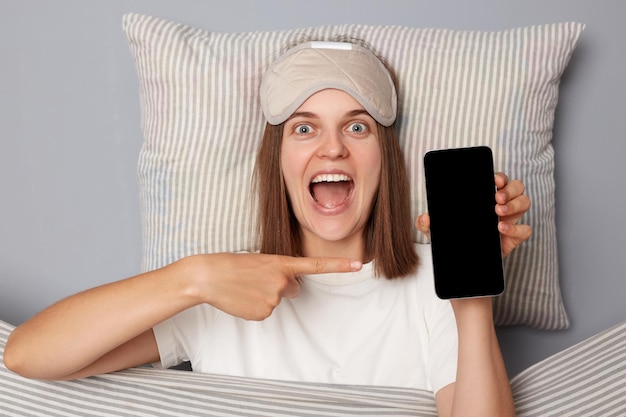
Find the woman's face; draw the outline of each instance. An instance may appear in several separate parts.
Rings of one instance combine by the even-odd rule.
[[[281,149],[281,167],[292,207],[301,228],[303,240],[303,254],[307,256],[344,256],[362,259],[364,252],[364,231],[380,181],[381,155],[376,122],[352,96],[340,90],[326,89],[315,94],[302,104],[285,124]]]

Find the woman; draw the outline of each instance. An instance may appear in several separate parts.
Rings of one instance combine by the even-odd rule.
[[[309,42],[288,50],[267,71],[261,87],[261,102],[268,124],[259,152],[256,171],[262,253],[197,255],[186,257],[166,267],[80,293],[51,306],[17,328],[9,337],[4,356],[7,367],[29,378],[72,379],[159,361],[165,367],[190,359],[195,371],[307,381],[406,386],[433,390],[440,415],[510,415],[514,413],[509,385],[494,331],[491,298],[442,301],[434,296],[429,247],[411,243],[407,180],[393,125],[396,115],[396,92],[392,77],[381,61],[365,48],[354,44]],[[531,235],[528,226],[515,224],[530,205],[522,184],[498,173],[496,197],[504,255]],[[429,217],[423,214],[416,222],[417,229],[428,233]]]

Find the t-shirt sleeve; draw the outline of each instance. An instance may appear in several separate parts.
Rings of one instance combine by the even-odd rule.
[[[183,362],[191,360],[195,354],[195,349],[202,345],[202,339],[206,336],[206,331],[213,316],[212,312],[203,305],[199,305],[186,310],[154,326],[153,329],[160,357],[160,363],[153,364],[153,366],[167,368],[177,365]]]
[[[159,368],[168,368],[188,360],[182,346],[174,335],[177,334],[175,318],[171,318],[160,323],[153,327],[153,332],[155,336],[160,358],[160,362],[153,363],[153,366]]]
[[[430,335],[429,344],[429,360],[427,366],[427,370],[432,386],[434,393],[445,386],[456,381],[456,376],[458,356],[458,337],[455,317],[449,301],[437,300],[428,320],[429,331]]]
[[[456,322],[452,306],[448,300],[441,300],[435,294],[430,245],[418,245],[418,252],[420,256],[421,282],[420,291],[423,291],[422,295],[425,308],[424,313],[426,325],[428,332],[428,354],[426,366],[426,370],[433,392],[436,393],[440,389],[456,381],[456,376],[458,357],[458,336]]]

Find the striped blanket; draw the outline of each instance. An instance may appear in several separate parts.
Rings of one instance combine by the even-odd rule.
[[[426,391],[389,387],[331,385],[263,380],[201,374],[182,371],[139,368],[74,381],[48,382],[24,379],[8,371],[0,360],[0,416],[294,416],[437,416],[432,394]],[[512,386],[519,416],[626,416],[626,321],[535,365],[513,379]],[[0,359],[8,336],[14,327],[0,320]]]

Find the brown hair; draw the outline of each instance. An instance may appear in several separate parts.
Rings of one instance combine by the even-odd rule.
[[[394,126],[387,127],[377,124],[382,161],[380,183],[365,230],[365,259],[374,259],[375,274],[390,279],[405,276],[416,270],[419,260],[412,241],[411,226],[412,222],[409,203],[409,187],[404,159],[396,135]],[[274,126],[267,123],[256,161],[253,184],[257,187],[258,211],[258,230],[260,242],[260,252],[266,253],[296,256],[302,256],[302,242],[299,224],[291,208],[280,164],[283,124]]]

